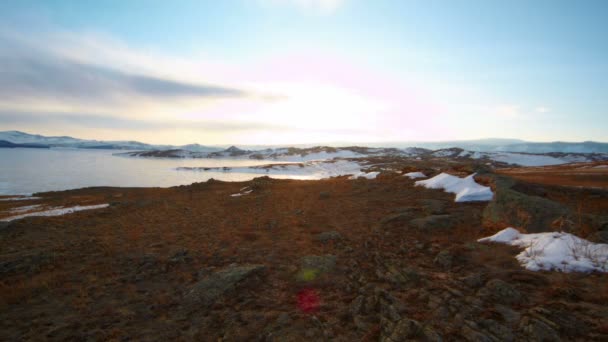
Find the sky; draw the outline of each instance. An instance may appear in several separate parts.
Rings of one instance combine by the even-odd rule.
[[[496,137],[541,141],[608,141],[608,1],[599,0],[572,1],[550,0],[456,0],[452,1],[376,0],[137,0],[61,1],[3,0],[0,4],[0,130],[16,130],[47,135],[62,135],[101,140],[134,140],[158,144],[245,144],[270,145],[344,142],[425,141],[463,140]]]

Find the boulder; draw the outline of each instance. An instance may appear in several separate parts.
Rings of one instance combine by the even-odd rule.
[[[494,199],[488,204],[483,213],[483,219],[488,224],[506,224],[513,226],[525,228],[528,232],[532,233],[550,231],[554,222],[561,220],[568,220],[573,215],[568,208],[558,203],[539,196],[532,195],[528,195],[513,189],[515,180],[499,176],[495,178],[496,187]]]
[[[262,273],[267,268],[263,265],[243,265],[241,266],[231,266],[218,271],[209,275],[201,281],[197,282],[184,298],[187,306],[206,307],[210,307],[223,295],[239,286],[243,281],[249,277]]]

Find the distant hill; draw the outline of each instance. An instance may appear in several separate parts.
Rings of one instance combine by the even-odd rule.
[[[47,145],[37,144],[16,144],[8,141],[2,140],[0,140],[0,148],[51,148]]]
[[[608,143],[588,141],[582,142],[531,142],[515,139],[506,139],[490,138],[486,139],[451,141],[425,142],[393,142],[360,144],[368,147],[399,148],[417,147],[432,150],[459,148],[469,151],[480,152],[514,152],[537,153],[608,153]],[[51,147],[61,147],[91,149],[103,149],[145,151],[159,151],[180,150],[198,153],[208,153],[225,152],[235,156],[250,151],[259,151],[271,148],[275,149],[284,148],[289,146],[262,145],[252,146],[231,146],[226,149],[221,147],[192,144],[180,146],[168,145],[154,145],[133,141],[104,141],[80,139],[67,136],[50,137],[16,131],[2,131],[0,135],[0,139],[14,144],[33,144]],[[290,145],[289,147],[312,148],[318,148],[320,145],[309,144],[305,145]],[[345,147],[358,145],[351,143],[327,144],[334,147],[340,146]]]
[[[159,150],[182,149],[200,152],[211,152],[220,151],[223,149],[204,146],[196,144],[182,146],[160,145],[155,145],[147,144],[135,141],[104,141],[80,139],[67,136],[54,136],[50,137],[34,134],[30,134],[18,131],[2,131],[0,134],[0,139],[13,144],[28,145],[42,145],[48,147],[78,148],[87,149],[101,149],[124,150]],[[26,146],[17,146],[21,148]]]

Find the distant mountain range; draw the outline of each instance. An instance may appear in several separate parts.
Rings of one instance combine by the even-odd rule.
[[[147,144],[135,141],[103,141],[79,139],[67,136],[49,137],[40,135],[30,134],[18,131],[2,131],[0,134],[0,140],[13,144],[28,145],[36,145],[40,147],[80,148],[83,149],[102,149],[125,150],[159,150],[182,149],[197,152],[212,152],[221,151],[221,148],[204,146],[195,144],[181,146],[161,145],[155,145]],[[31,147],[29,146],[7,146],[0,145],[0,147]]]
[[[608,153],[608,143],[588,141],[582,142],[530,142],[514,139],[480,139],[478,140],[446,141],[440,142],[395,142],[364,144],[367,146],[404,148],[409,147],[417,147],[435,150],[456,147],[470,151],[487,152],[513,152],[536,153]],[[104,141],[79,139],[67,136],[51,137],[26,133],[18,131],[4,131],[0,133],[1,147],[57,147],[72,148],[150,151],[182,150],[192,152],[204,152],[209,153],[226,151],[222,147],[193,144],[180,146],[166,145],[154,145],[133,141]],[[259,150],[277,146],[240,146],[245,150]],[[353,146],[353,143],[330,144],[336,146]],[[10,146],[6,143],[22,146]]]

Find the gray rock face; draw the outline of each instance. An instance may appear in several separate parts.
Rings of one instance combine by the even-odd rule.
[[[325,232],[315,235],[315,240],[325,243],[331,241],[337,241],[342,239],[342,235],[339,232],[335,231],[327,231],[329,232]]]
[[[337,257],[333,255],[326,255],[322,256],[312,255],[310,256],[306,256],[301,259],[301,265],[302,269],[316,270],[320,272],[330,272],[336,267]]]
[[[480,297],[486,297],[499,303],[506,304],[515,304],[521,302],[523,298],[522,294],[515,288],[511,285],[499,279],[492,279],[485,285],[486,286],[477,292]]]
[[[421,230],[447,229],[452,228],[456,223],[454,218],[450,215],[433,215],[422,218],[415,219],[410,221],[410,225]]]
[[[319,199],[328,199],[330,196],[330,192],[326,191],[323,191],[319,193]]]
[[[0,230],[7,228],[8,228],[9,224],[9,222],[4,222],[0,221]]]
[[[224,294],[234,289],[243,281],[247,278],[261,273],[265,270],[265,266],[261,265],[244,265],[242,266],[234,266],[223,269],[212,274],[195,284],[193,288],[188,292],[184,298],[188,306],[208,307],[212,305]]]

